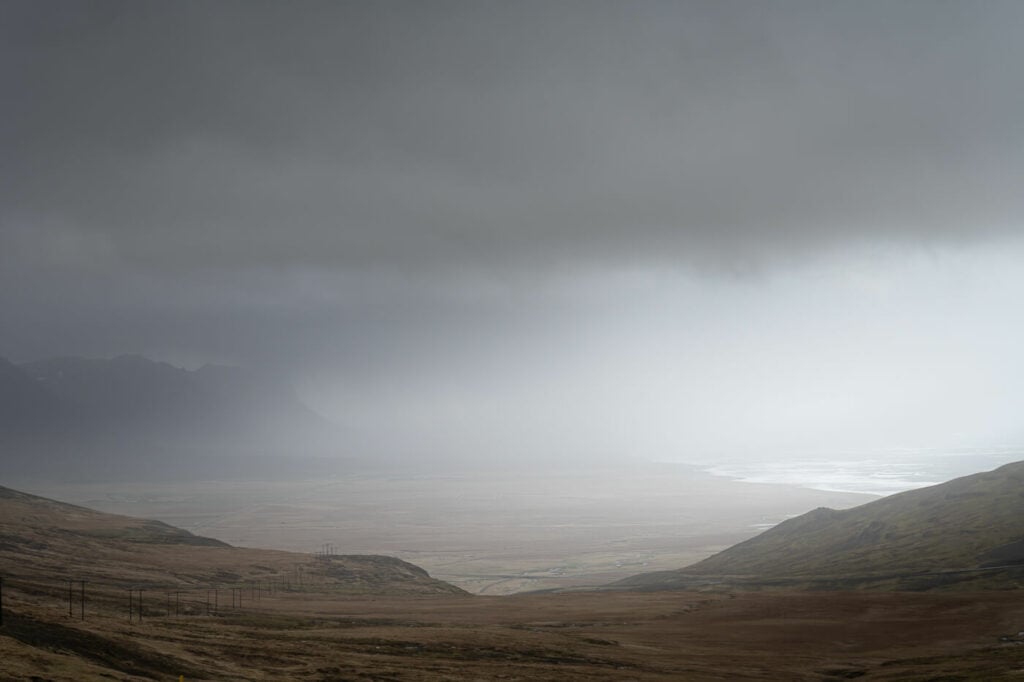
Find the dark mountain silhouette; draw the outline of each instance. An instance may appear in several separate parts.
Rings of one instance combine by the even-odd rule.
[[[0,357],[0,433],[28,432],[51,425],[55,419],[63,420],[64,404],[53,394],[31,378],[25,371]]]
[[[135,355],[127,355],[108,360],[63,358],[27,363],[21,367],[36,383],[102,428],[116,427],[120,431],[137,431],[150,436],[195,437],[221,437],[266,443],[267,438],[275,441],[279,432],[291,438],[300,434],[320,435],[331,427],[328,423],[301,403],[287,384],[268,375],[231,367],[205,366],[197,371],[190,371]]]
[[[820,508],[784,522],[747,541],[680,570],[637,575],[614,584],[618,587],[647,589],[691,587],[716,583],[834,587],[872,586],[917,589],[960,584],[1002,586],[1013,585],[1024,578],[1024,462],[1016,462],[991,471],[963,477],[936,486],[900,493],[844,511]]]
[[[2,449],[4,464],[10,467],[20,451],[37,451],[57,447],[62,442],[71,442],[85,425],[84,416],[68,401],[63,400],[21,368],[0,357],[0,445]]]
[[[19,365],[0,360],[0,443],[8,472],[64,477],[85,475],[160,476],[191,469],[197,474],[234,473],[235,468],[254,473],[273,460],[322,457],[337,455],[344,441],[337,427],[305,406],[285,382],[268,373],[229,367],[207,366],[193,372],[133,354],[112,359],[58,358]]]

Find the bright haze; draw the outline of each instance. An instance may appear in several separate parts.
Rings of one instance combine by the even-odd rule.
[[[266,368],[289,376],[307,403],[350,434],[337,451],[507,461],[690,458],[863,448],[1003,446],[1024,443],[1024,91],[1024,4],[1017,2],[550,2],[7,2],[0,7],[0,356],[22,363],[54,356],[112,357],[130,352],[192,369],[211,363]]]

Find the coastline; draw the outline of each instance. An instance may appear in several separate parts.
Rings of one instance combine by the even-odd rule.
[[[773,459],[727,459],[714,462],[691,463],[697,470],[712,476],[748,483],[795,486],[804,489],[836,493],[850,493],[880,497],[939,484],[955,478],[993,469],[1012,462],[1024,460],[1024,448],[993,448],[989,449],[905,449],[856,453],[781,456]]]

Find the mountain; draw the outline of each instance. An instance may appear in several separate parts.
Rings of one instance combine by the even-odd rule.
[[[1004,587],[1024,578],[1024,462],[1016,462],[991,471],[960,478],[936,486],[900,493],[844,511],[820,508],[784,522],[751,539],[681,570],[637,575],[616,583],[614,587],[647,589],[691,587],[716,583],[826,587],[894,587],[904,589],[922,589],[958,584]]]
[[[64,478],[161,477],[189,469],[197,475],[235,474],[234,469],[264,468],[270,458],[291,458],[292,464],[278,464],[278,468],[293,466],[295,458],[334,455],[343,440],[339,428],[303,405],[286,382],[266,372],[208,365],[192,372],[134,354],[110,359],[58,358],[17,365],[0,359],[0,444],[9,473],[57,475]]]
[[[242,439],[265,444],[268,438],[276,442],[278,433],[320,435],[329,429],[329,424],[301,403],[286,383],[267,374],[233,367],[205,366],[193,372],[135,355],[126,355],[109,360],[62,358],[26,363],[20,367],[39,386],[66,403],[73,405],[75,410],[103,428],[115,424],[120,432],[139,432],[147,436]]]
[[[55,395],[35,381],[24,370],[0,357],[0,434],[25,434],[42,431],[47,428],[51,428],[57,423],[64,423],[67,419],[68,407]]]

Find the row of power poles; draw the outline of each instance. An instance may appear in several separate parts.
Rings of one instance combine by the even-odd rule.
[[[78,619],[82,621],[86,619],[86,581],[67,579],[67,595],[68,619],[74,619],[77,604]],[[129,622],[143,622],[143,589],[128,589],[128,608]],[[249,589],[251,602],[259,602],[264,595],[271,595],[282,587],[279,583],[273,582],[266,583],[256,582],[250,584]],[[218,611],[218,603],[219,593],[218,589],[206,589],[205,615],[215,615]],[[173,603],[173,615],[177,617],[182,614],[180,592],[167,592],[167,615],[171,616]],[[246,588],[234,586],[231,590],[231,610],[241,609]],[[3,627],[3,577],[0,575],[0,627]]]

